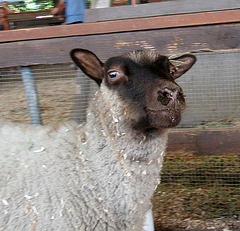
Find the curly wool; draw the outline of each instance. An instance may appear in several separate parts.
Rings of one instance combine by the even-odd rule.
[[[82,231],[107,230],[129,231],[134,230],[138,231],[142,230],[145,214],[150,206],[150,200],[155,188],[159,182],[159,172],[162,166],[164,152],[167,140],[167,130],[163,129],[155,136],[145,137],[140,133],[129,128],[125,120],[135,116],[133,109],[119,98],[116,92],[111,91],[103,85],[89,107],[86,124],[79,126],[72,124],[65,124],[58,127],[34,127],[29,125],[15,124],[4,121],[0,121],[1,149],[1,158],[0,167],[1,171],[0,192],[1,201],[0,206],[0,229],[8,231],[16,230],[20,231],[33,230],[37,231],[52,230],[78,230]],[[114,99],[109,102],[109,98]]]

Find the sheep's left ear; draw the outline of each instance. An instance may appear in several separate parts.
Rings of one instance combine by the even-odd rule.
[[[177,57],[171,56],[169,57],[170,65],[170,72],[173,75],[174,79],[178,78],[190,69],[195,63],[197,59],[196,56],[195,56],[191,54],[185,54]]]
[[[103,70],[103,64],[98,58],[95,54],[90,51],[83,49],[75,49],[70,52],[70,55],[72,59],[81,70],[88,76],[97,82],[98,86],[99,85],[102,83],[103,75],[104,77]]]

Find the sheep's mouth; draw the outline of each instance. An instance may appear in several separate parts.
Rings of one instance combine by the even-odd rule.
[[[175,113],[179,113],[182,111],[179,109],[172,108],[168,108],[156,109],[146,108],[146,111],[151,112],[164,112]]]
[[[183,110],[176,108],[158,108],[154,109],[150,108],[147,108],[146,111],[148,115],[150,124],[155,128],[169,128],[177,126],[180,122],[181,118],[181,111]]]
[[[154,109],[145,107],[143,115],[138,120],[133,122],[133,128],[137,130],[141,130],[148,133],[150,132],[151,133],[160,129],[176,127],[180,122],[181,118],[181,111],[180,109],[170,108],[158,108]]]

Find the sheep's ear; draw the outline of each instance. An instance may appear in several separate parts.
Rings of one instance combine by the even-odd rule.
[[[70,55],[72,59],[81,70],[88,76],[97,82],[98,85],[100,85],[102,81],[103,77],[103,64],[98,58],[95,54],[90,51],[83,49],[75,49],[70,52]]]
[[[177,57],[171,56],[169,57],[170,65],[170,72],[174,73],[173,74],[174,79],[178,78],[186,72],[195,64],[196,60],[197,60],[195,56],[191,54],[185,54]]]

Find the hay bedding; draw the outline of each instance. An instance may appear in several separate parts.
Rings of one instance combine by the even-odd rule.
[[[156,191],[153,199],[155,223],[159,230],[193,230],[240,231],[240,160],[239,155],[219,156],[201,156],[181,155],[175,156],[166,156],[162,176],[162,181]]]
[[[182,230],[195,231],[205,231],[209,230],[216,231],[240,231],[240,222],[239,218],[234,216],[230,217],[223,217],[209,218],[211,211],[204,210],[203,206],[209,206],[209,210],[211,210],[211,205],[216,199],[214,194],[211,194],[211,190],[201,189],[202,188],[196,189],[171,189],[160,186],[156,191],[153,200],[153,205],[155,221],[155,227],[156,231],[178,231]],[[230,199],[230,200],[234,200],[234,199],[239,201],[239,197]],[[229,207],[231,202],[229,200]],[[224,200],[226,199],[224,195]]]
[[[240,230],[240,221],[237,217],[229,218],[216,218],[208,219],[206,214],[201,209],[201,205],[205,199],[205,204],[209,202],[209,191],[198,189],[194,191],[187,189],[179,189],[174,190],[160,186],[156,191],[153,200],[156,231],[165,230],[172,231],[189,230],[201,231],[205,230],[226,231],[235,231]],[[73,100],[75,89],[75,80],[70,78],[66,79],[38,80],[37,83],[41,112],[44,124],[55,124],[59,122],[70,120],[74,104]],[[24,87],[21,81],[12,81],[8,82],[0,82],[0,116],[4,118],[9,119],[15,122],[30,123],[28,112],[27,104],[25,96]],[[192,203],[187,204],[188,207],[186,211],[186,196]],[[203,201],[198,201],[202,199]]]
[[[74,86],[74,79],[63,79],[59,80],[53,80],[37,81],[37,86],[39,98],[41,114],[43,120],[43,124],[54,124],[71,119],[71,115],[73,108]],[[27,104],[23,85],[21,81],[15,82],[0,82],[0,116],[4,118],[9,119],[15,122],[30,123],[30,119],[28,115],[28,108]]]

